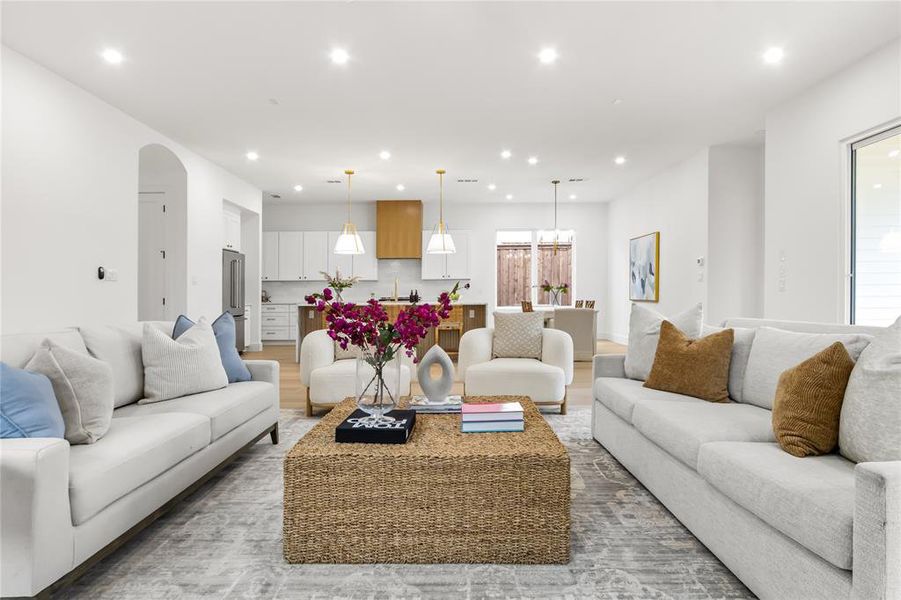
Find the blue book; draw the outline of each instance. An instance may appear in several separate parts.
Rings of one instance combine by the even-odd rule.
[[[464,433],[503,432],[522,432],[524,429],[524,421],[520,420],[518,421],[513,421],[461,422],[461,431]]]

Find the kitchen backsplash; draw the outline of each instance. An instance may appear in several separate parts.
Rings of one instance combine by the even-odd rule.
[[[344,299],[358,302],[367,300],[373,292],[377,298],[393,296],[395,278],[398,279],[398,296],[407,296],[412,289],[417,289],[423,300],[434,300],[443,291],[449,291],[456,281],[438,280],[422,281],[421,276],[421,262],[417,260],[378,260],[379,281],[359,281],[354,287],[344,292]],[[305,295],[323,290],[325,282],[262,281],[262,288],[268,292],[273,303],[302,303]],[[463,291],[461,302],[476,303],[488,303],[491,291],[471,280],[471,289]]]

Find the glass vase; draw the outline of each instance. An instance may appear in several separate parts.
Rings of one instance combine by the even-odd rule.
[[[377,356],[371,349],[365,349],[359,355],[356,362],[355,388],[356,392],[357,406],[376,420],[394,420],[384,415],[397,407],[400,399],[401,367],[401,361],[396,357],[388,361],[384,361],[384,357]]]

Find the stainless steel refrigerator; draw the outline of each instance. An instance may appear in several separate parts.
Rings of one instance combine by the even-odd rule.
[[[231,313],[235,320],[236,332],[236,347],[239,352],[243,352],[245,348],[245,256],[238,252],[230,250],[223,250],[222,262],[223,284],[222,288],[223,310]]]

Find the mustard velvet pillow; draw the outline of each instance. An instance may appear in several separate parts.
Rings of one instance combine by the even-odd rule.
[[[773,406],[772,420],[775,437],[783,450],[797,457],[814,456],[828,454],[836,448],[838,441],[840,417],[843,400],[850,375],[855,364],[842,342],[835,343],[799,364],[783,372],[779,379]]]
[[[713,402],[728,402],[728,382],[734,333],[733,329],[726,329],[698,339],[689,338],[669,321],[662,321],[660,335],[653,365],[644,387],[691,396]]]

